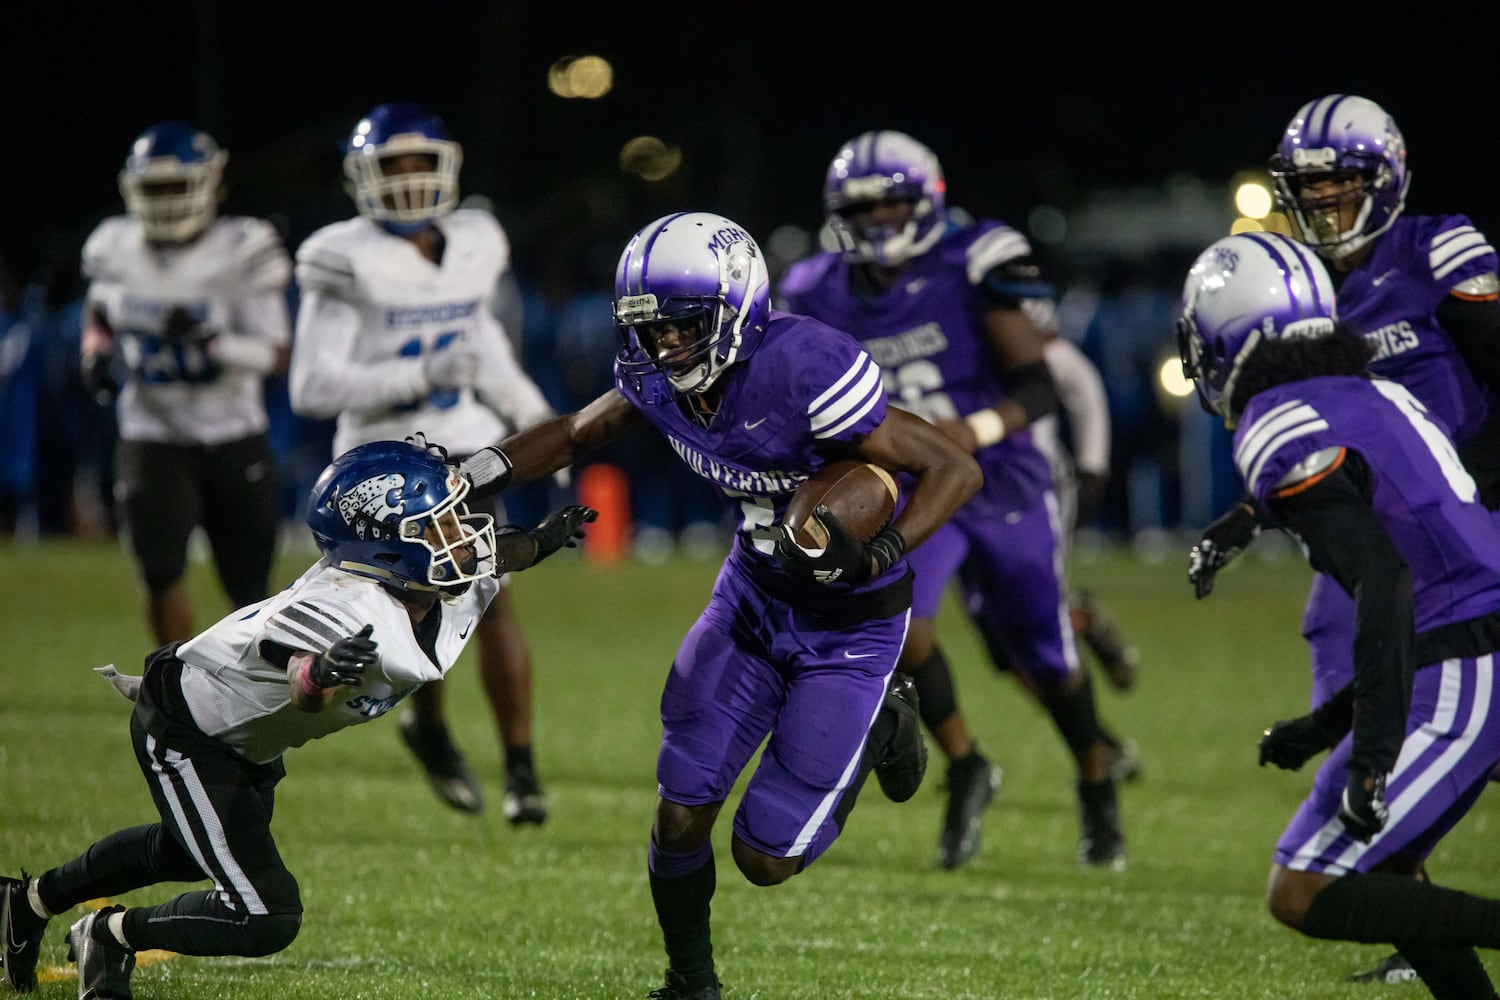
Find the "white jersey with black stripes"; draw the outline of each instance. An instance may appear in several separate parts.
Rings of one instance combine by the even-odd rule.
[[[473,633],[474,625],[501,585],[497,579],[483,578],[457,599],[439,601],[430,614],[441,614],[435,641],[436,662],[422,649],[405,606],[375,580],[345,572],[322,559],[286,589],[263,602],[237,610],[180,647],[177,654],[184,664],[181,688],[198,727],[252,761],[265,764],[288,749],[384,714],[425,683],[441,679],[454,665]],[[319,714],[302,711],[292,704],[285,667],[262,656],[262,641],[317,653],[368,625],[372,626],[381,661]]]

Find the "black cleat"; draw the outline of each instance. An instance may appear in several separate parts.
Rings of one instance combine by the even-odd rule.
[[[665,985],[648,993],[648,1000],[721,1000],[721,984],[716,977],[708,984],[691,989],[682,975],[674,970],[668,969],[665,975]]]
[[[527,824],[540,825],[544,823],[548,815],[546,801],[533,768],[529,763],[518,763],[510,768],[506,775],[502,809],[504,817],[514,826]]]
[[[1416,972],[1402,954],[1398,952],[1391,954],[1371,969],[1348,977],[1348,982],[1364,982],[1384,984],[1388,985],[1411,981],[1415,981],[1418,977]]]
[[[893,713],[896,725],[883,756],[875,765],[874,770],[883,793],[893,802],[905,802],[915,795],[924,777],[927,760],[927,748],[922,734],[918,708],[918,696],[911,675],[896,670],[892,675],[882,710],[888,709]]]
[[[1117,743],[1111,743],[1109,749],[1110,756],[1108,766],[1110,777],[1117,783],[1127,783],[1136,781],[1140,777],[1142,765],[1138,744],[1133,740],[1127,739]]]
[[[1093,594],[1086,590],[1076,593],[1070,603],[1073,629],[1083,640],[1098,661],[1112,687],[1121,692],[1129,691],[1135,684],[1139,655],[1135,648],[1126,644],[1115,623]]]
[[[77,964],[79,1000],[132,1000],[129,978],[135,965],[135,952],[121,945],[108,930],[107,921],[112,913],[122,911],[125,907],[116,905],[91,912],[76,922],[70,930],[68,958]]]
[[[41,943],[48,921],[34,914],[26,893],[32,880],[24,870],[20,879],[0,876],[0,936],[3,940],[3,981],[13,991],[19,993],[33,992],[37,984],[35,969],[38,962]]]
[[[965,864],[977,854],[980,844],[983,815],[1002,783],[1003,772],[975,749],[966,757],[950,761],[946,774],[948,801],[938,848],[938,865],[945,870],[953,870]]]
[[[1116,786],[1112,779],[1095,783],[1079,781],[1077,788],[1082,816],[1082,833],[1078,850],[1079,864],[1095,867],[1106,867],[1117,872],[1124,871],[1126,864],[1124,839],[1120,826]]]
[[[403,741],[421,764],[434,790],[446,804],[459,811],[476,814],[483,810],[482,791],[467,766],[462,754],[451,741],[446,725],[439,723],[435,725],[421,722],[409,712],[400,720],[400,731]]]

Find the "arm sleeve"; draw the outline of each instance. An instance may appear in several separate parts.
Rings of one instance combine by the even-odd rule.
[[[418,358],[395,358],[368,365],[352,360],[359,328],[358,312],[351,303],[322,291],[307,290],[299,308],[289,376],[289,389],[292,408],[299,415],[315,418],[328,418],[350,409],[373,409],[415,400],[430,390]]]
[[[1341,464],[1310,485],[1298,484],[1273,495],[1267,506],[1306,544],[1313,569],[1330,574],[1354,599],[1356,611],[1352,721],[1353,745],[1351,764],[1371,774],[1387,774],[1394,767],[1405,735],[1415,663],[1415,635],[1412,575],[1371,504],[1370,472],[1359,454],[1346,451]]]
[[[476,390],[482,401],[497,412],[516,430],[524,429],[556,414],[540,390],[519,364],[510,339],[499,323],[487,313],[481,316],[478,340],[482,358],[479,379]]]
[[[1480,383],[1500,394],[1500,301],[1495,298],[1464,298],[1449,294],[1439,305],[1436,311],[1436,318]]]
[[[1109,470],[1111,426],[1106,393],[1102,379],[1094,365],[1072,342],[1059,336],[1047,341],[1044,349],[1046,362],[1052,373],[1059,400],[1068,417],[1071,430],[1075,463],[1084,472],[1103,474]]]

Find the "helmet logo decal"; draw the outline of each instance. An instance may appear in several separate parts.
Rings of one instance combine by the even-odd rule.
[[[725,227],[719,229],[709,240],[708,245],[711,249],[722,250],[735,243],[742,243],[750,240],[749,236],[744,230],[737,227]]]
[[[399,506],[392,507],[387,500],[392,492],[401,490],[405,485],[405,476],[395,473],[372,477],[361,482],[338,498],[338,508],[341,516],[362,539],[371,524],[383,524],[392,516],[400,516],[404,511],[404,502]]]

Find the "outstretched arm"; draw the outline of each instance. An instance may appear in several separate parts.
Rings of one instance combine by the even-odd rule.
[[[616,438],[644,420],[634,406],[613,388],[580,410],[546,420],[478,451],[460,464],[459,469],[471,482],[476,496],[481,497],[500,492],[510,484],[534,481],[571,465],[588,452]]]

